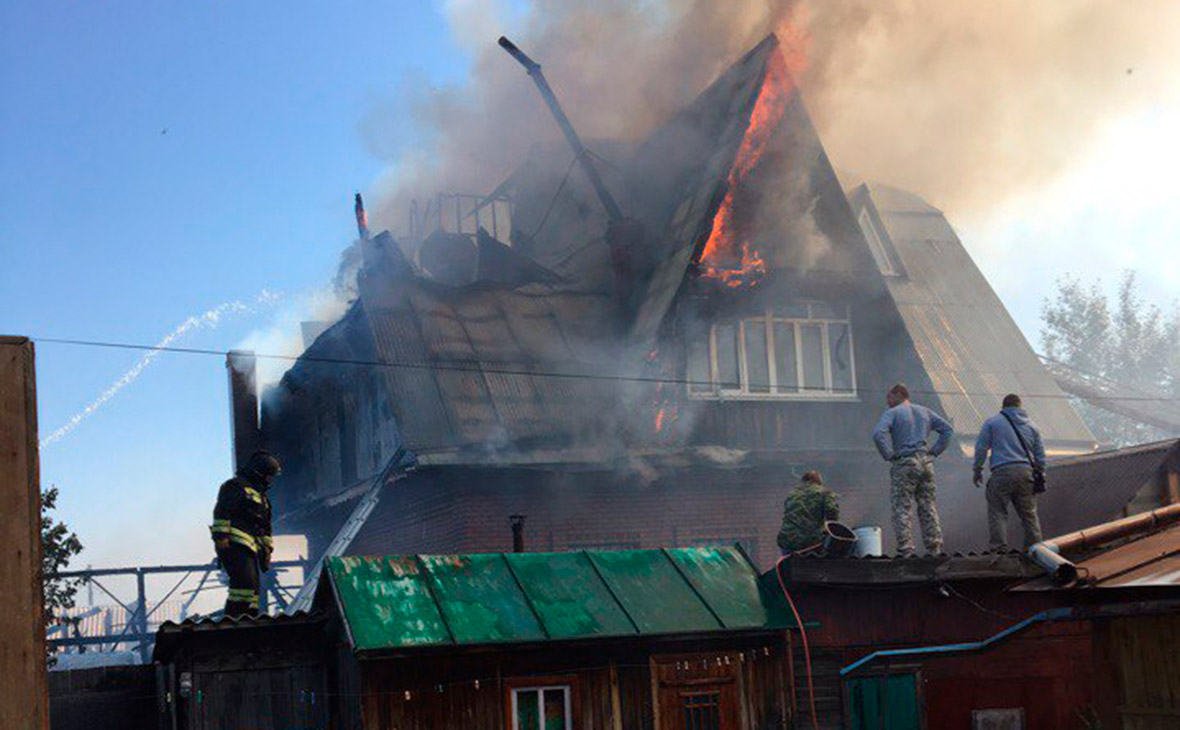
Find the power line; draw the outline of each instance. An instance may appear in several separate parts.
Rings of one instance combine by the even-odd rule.
[[[291,355],[260,353],[250,353],[254,358],[320,364],[452,372],[462,372],[497,375],[658,385],[698,386],[704,388],[719,387],[723,390],[740,388],[740,383],[704,381],[670,377],[617,375],[597,373],[551,371],[489,366],[476,360],[457,360],[422,362],[367,360],[306,355]],[[33,342],[89,347],[224,357],[229,355],[230,351],[205,348],[163,346],[121,342],[64,338],[32,337]],[[994,397],[997,393],[944,390],[924,390],[911,388],[910,393],[922,395],[943,395],[977,397]],[[1139,396],[1101,396],[1090,400],[1142,401],[1147,402],[1180,402],[1180,398]],[[1075,397],[1063,393],[1043,394],[1024,393],[1022,397],[1071,400]],[[829,393],[827,388],[803,386],[800,390],[804,392],[811,390]]]

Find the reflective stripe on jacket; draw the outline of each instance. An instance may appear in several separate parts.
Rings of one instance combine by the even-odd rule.
[[[234,477],[223,484],[219,490],[210,531],[214,540],[225,539],[257,553],[260,548],[270,551],[274,549],[271,534],[271,506],[264,491],[256,489],[240,477]]]

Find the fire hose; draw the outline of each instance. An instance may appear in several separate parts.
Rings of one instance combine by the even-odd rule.
[[[781,565],[788,558],[790,553],[779,558],[775,565],[776,578],[798,625],[804,651],[805,666],[807,681],[810,713],[814,730],[819,730],[818,721],[815,703],[815,697],[809,644],[805,627],[797,608],[785,584],[781,571]]]

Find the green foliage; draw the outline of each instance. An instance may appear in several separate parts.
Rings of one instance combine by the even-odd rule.
[[[72,557],[80,553],[83,548],[79,538],[64,523],[56,521],[48,514],[55,508],[59,490],[55,486],[41,492],[42,505],[41,528],[43,587],[45,620],[48,625],[63,611],[73,608],[75,604],[75,596],[79,586],[79,580],[50,577],[68,566]]]
[[[1097,282],[1086,287],[1075,278],[1067,277],[1059,281],[1056,297],[1045,300],[1042,311],[1042,347],[1046,355],[1082,373],[1113,381],[1144,394],[1162,397],[1180,397],[1180,310],[1174,306],[1168,313],[1143,301],[1134,272],[1125,272],[1113,300],[1108,300]],[[1161,439],[1173,435],[1079,401],[1078,410],[1101,442],[1121,446]]]

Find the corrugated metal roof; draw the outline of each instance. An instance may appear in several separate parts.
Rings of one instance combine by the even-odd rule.
[[[886,283],[934,385],[943,408],[959,433],[971,438],[987,417],[997,412],[1003,396],[1011,391],[1024,395],[1024,405],[1050,445],[1084,451],[1093,444],[1095,439],[1041,362],[941,212],[915,195],[882,185],[866,184],[849,194],[858,215],[867,205],[883,226],[882,238],[899,268],[898,276],[885,276]]]
[[[1162,467],[1171,459],[1180,458],[1180,440],[1167,441],[1100,452],[1050,461],[1047,473],[1049,490],[1040,497],[1039,510],[1045,535],[1058,535],[1079,529],[1079,514],[1089,515],[1090,519],[1081,525],[1091,524],[1119,517],[1122,510],[1148,482],[1154,480]]]
[[[402,650],[428,646],[504,644],[598,638],[784,629],[793,626],[782,598],[764,588],[755,569],[737,548],[685,548],[681,549],[550,553],[502,553],[444,556],[376,557],[333,557],[325,565],[356,651]]]
[[[251,616],[230,617],[222,615],[216,616],[197,616],[178,623],[170,621],[164,622],[158,630],[153,655],[153,661],[162,661],[170,657],[185,639],[193,634],[260,629],[280,629],[319,626],[327,617],[321,611],[301,612],[291,614],[281,613],[272,615],[266,614]]]
[[[446,366],[441,368],[387,368],[386,376],[392,394],[391,403],[410,449],[420,453],[478,445],[546,441],[558,443],[583,429],[614,402],[618,391],[603,380],[580,380],[518,374],[533,372],[602,373],[609,348],[601,347],[601,327],[610,320],[605,311],[611,300],[601,295],[552,292],[542,296],[502,288],[446,289],[419,279],[397,281],[401,296],[363,295],[361,301],[373,331],[378,357],[384,361]]]

